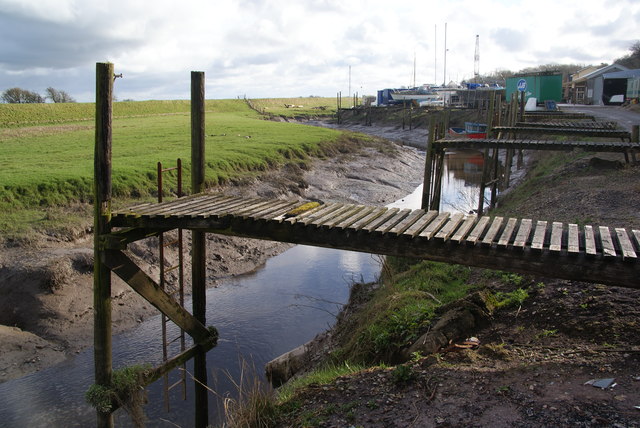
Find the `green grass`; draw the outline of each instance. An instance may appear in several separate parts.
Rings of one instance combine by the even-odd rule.
[[[344,340],[341,344],[341,348],[335,354],[337,358],[369,364],[392,361],[400,350],[410,345],[426,330],[436,315],[437,308],[465,296],[472,285],[466,283],[469,273],[469,269],[458,265],[452,265],[427,261],[409,262],[405,259],[389,258],[387,263],[392,263],[392,270],[399,273],[385,280],[385,285],[374,292],[372,297],[345,328]]]
[[[60,104],[0,104],[0,129],[10,127],[86,121],[93,121],[95,117],[95,103],[62,103]],[[162,101],[117,102],[113,104],[113,118],[119,118],[156,115],[166,115],[190,112],[190,100],[164,100]],[[206,100],[205,105],[205,110],[210,113],[227,112],[249,113],[243,100]]]
[[[55,207],[90,202],[92,197],[94,131],[92,122],[85,121],[92,113],[93,104],[60,104],[18,105],[0,104],[0,124],[14,120],[27,125],[0,129],[0,229],[5,234],[20,234],[34,228],[39,230],[64,225],[64,218],[55,214]],[[307,162],[313,157],[322,157],[338,150],[338,146],[351,144],[350,137],[338,131],[323,128],[262,120],[261,116],[249,108],[243,100],[207,101],[206,132],[206,181],[209,186],[243,180],[290,162]],[[182,158],[185,178],[190,176],[190,128],[189,103],[184,101],[114,103],[113,129],[113,198],[148,198],[155,193],[156,164],[173,165],[177,158]]]

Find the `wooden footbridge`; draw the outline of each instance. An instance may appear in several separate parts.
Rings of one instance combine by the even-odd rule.
[[[111,128],[113,77],[113,64],[97,64],[95,179],[94,353],[96,384],[111,387],[111,274],[115,273],[193,338],[194,345],[152,371],[146,379],[150,382],[190,358],[194,358],[196,427],[208,425],[206,351],[215,345],[217,337],[215,329],[205,327],[206,232],[374,253],[409,257],[629,287],[640,288],[640,230],[571,224],[552,221],[453,214],[426,209],[410,210],[328,202],[300,212],[293,210],[307,205],[308,201],[247,198],[204,193],[204,73],[192,72],[192,111],[191,186],[193,195],[162,203],[147,203],[114,212],[111,208]],[[192,312],[187,311],[125,253],[128,244],[176,228],[190,230],[192,235]],[[114,426],[111,411],[98,411],[98,427]],[[483,144],[512,144],[487,140]],[[432,165],[427,151],[427,166]]]
[[[247,237],[373,253],[417,258],[613,285],[639,287],[640,269],[640,230],[612,229],[605,226],[598,227],[514,218],[466,216],[444,212],[392,208],[336,203],[326,203],[292,216],[286,214],[306,205],[309,201],[240,198],[215,194],[202,194],[158,204],[146,204],[113,213],[112,226],[130,229],[103,236],[106,248],[122,249],[131,241],[154,231],[179,227],[204,232]]]

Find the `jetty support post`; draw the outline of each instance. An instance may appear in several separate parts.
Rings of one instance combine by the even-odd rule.
[[[425,164],[423,180],[423,186],[421,206],[422,209],[429,209],[430,203],[431,178],[432,174],[433,148],[435,137],[436,120],[435,115],[432,114],[430,118],[426,151]]]
[[[111,301],[111,271],[104,262],[104,252],[100,241],[101,236],[110,232],[111,203],[112,193],[111,168],[112,140],[112,103],[114,72],[114,66],[110,63],[96,63],[96,105],[95,128],[94,165],[94,278],[93,283],[94,305],[94,362],[95,384],[110,388],[112,377]],[[113,427],[113,417],[111,412],[102,412],[97,410],[97,428]]]
[[[191,71],[191,188],[193,194],[204,191],[205,171],[205,87],[204,72]],[[206,233],[199,231],[192,231],[192,304],[193,316],[206,326]],[[208,424],[208,402],[206,358],[206,350],[201,350],[194,355],[195,401],[195,428],[205,428]]]

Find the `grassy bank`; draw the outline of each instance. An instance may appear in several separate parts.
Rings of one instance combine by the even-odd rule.
[[[0,144],[3,155],[0,161],[0,228],[5,236],[20,235],[30,230],[45,230],[62,226],[66,222],[61,207],[77,206],[91,201],[92,195],[94,134],[93,103],[77,104],[0,105]],[[207,100],[206,137],[206,182],[210,186],[249,179],[266,170],[277,168],[287,163],[307,163],[311,158],[329,155],[338,148],[352,144],[349,137],[339,131],[295,124],[266,121],[242,100]],[[190,170],[190,129],[189,102],[184,101],[115,102],[113,128],[113,189],[115,198],[147,198],[155,193],[156,163],[174,164],[177,158],[182,158],[186,178]],[[78,215],[85,215],[86,210],[78,209]]]

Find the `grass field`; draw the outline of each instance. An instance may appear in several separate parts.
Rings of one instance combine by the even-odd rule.
[[[0,105],[0,229],[4,235],[19,234],[33,228],[43,230],[54,226],[63,214],[59,208],[92,201],[92,191],[94,130],[92,104],[80,104]],[[331,150],[331,146],[339,143],[341,132],[329,129],[263,120],[262,116],[249,108],[243,100],[206,101],[206,179],[209,186],[245,178],[290,162],[306,162],[312,156],[321,156]],[[185,101],[115,102],[113,129],[113,196],[120,198],[145,198],[154,193],[157,161],[169,166],[182,157],[186,178],[190,169],[190,126],[189,103]]]

